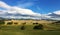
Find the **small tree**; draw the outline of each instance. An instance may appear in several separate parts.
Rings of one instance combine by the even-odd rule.
[[[23,26],[21,26],[21,30],[24,30],[26,28]]]
[[[38,29],[36,30],[41,29],[42,30],[43,29],[43,25],[41,24],[37,24],[39,25],[35,25],[33,29]]]
[[[32,24],[35,25],[35,23]]]
[[[25,26],[26,22],[24,23],[22,23],[21,30],[24,30],[25,28]]]
[[[2,28],[1,25],[4,25],[5,24],[4,20],[0,20],[0,26],[0,30]]]
[[[33,23],[33,25],[37,24],[36,25],[39,23]]]
[[[6,23],[2,20],[0,20],[0,25],[4,25]]]
[[[10,25],[14,24],[11,22],[6,23],[9,25]]]

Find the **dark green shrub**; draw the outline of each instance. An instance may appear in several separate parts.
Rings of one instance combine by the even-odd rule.
[[[25,30],[25,26],[26,22],[24,22],[23,24],[22,22],[21,30]]]
[[[35,25],[35,23],[32,24]]]
[[[24,30],[26,28],[23,26],[21,26],[21,30]]]
[[[37,22],[36,24],[38,24]]]
[[[12,22],[8,22],[7,25],[12,25],[13,23]]]
[[[23,23],[21,24],[24,25],[27,23],[25,22]]]
[[[6,23],[4,21],[0,21],[0,25],[2,25]]]
[[[41,24],[37,24],[39,25],[36,25],[32,28],[34,29],[38,29],[36,30],[41,29],[42,30],[43,29],[43,25]]]
[[[17,24],[19,23],[15,23],[13,24]]]
[[[39,23],[33,23],[33,25],[34,25]]]

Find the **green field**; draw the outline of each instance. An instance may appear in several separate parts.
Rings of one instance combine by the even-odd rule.
[[[60,35],[60,25],[56,25],[50,24],[52,25],[47,25],[48,28],[46,28],[45,26],[44,30],[34,30],[33,27],[35,26],[31,25],[25,25],[25,30],[21,30],[21,28],[20,30],[21,26],[0,26],[0,35]],[[53,28],[53,30],[50,30],[50,28]],[[48,26],[49,26],[50,27],[48,27]]]

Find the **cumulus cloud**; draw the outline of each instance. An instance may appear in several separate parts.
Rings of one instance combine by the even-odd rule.
[[[46,14],[48,15],[51,14],[55,13],[53,14],[60,15],[60,10],[58,10],[51,13]]]
[[[5,3],[1,1],[0,2],[0,7],[4,8],[8,8],[7,9],[11,7]]]
[[[5,3],[1,1],[0,2],[0,7],[2,7],[8,10],[6,11],[9,13],[18,13],[22,14],[33,15],[38,14],[36,13],[35,13],[31,10],[30,9],[26,9],[20,8],[16,6],[10,6]]]
[[[34,16],[42,16],[38,13],[36,13],[29,9],[26,9],[20,8],[16,6],[10,6],[4,2],[2,1],[0,1],[0,7],[6,9],[4,10],[0,10],[0,15],[1,13],[5,15],[6,14],[8,13],[13,14],[18,14],[16,13],[22,14]]]
[[[48,13],[48,15],[51,14],[53,13]]]
[[[56,11],[55,11],[51,13],[48,13],[47,16],[49,16],[49,19],[58,20],[60,20],[60,10]]]
[[[58,15],[60,15],[60,10],[53,12],[54,13]]]

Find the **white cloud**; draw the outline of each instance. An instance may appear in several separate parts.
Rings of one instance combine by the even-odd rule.
[[[47,16],[49,19],[58,20],[60,20],[60,17],[57,16],[60,16],[60,10],[57,11],[55,11],[51,13],[48,13]],[[50,15],[50,16],[49,17],[49,15]]]
[[[54,13],[58,15],[60,15],[60,10],[53,12]]]
[[[10,6],[5,3],[1,1],[0,2],[0,7],[2,7],[8,10],[6,11],[9,13],[18,13],[22,14],[33,15],[38,14],[36,13],[35,13],[31,10],[30,9],[26,9],[20,8],[16,6]]]
[[[20,8],[16,6],[10,6],[5,3],[6,2],[0,1],[0,7],[5,9],[7,10],[2,10],[1,9],[0,14],[2,13],[2,14],[6,13],[15,14],[19,13],[20,14],[24,14],[34,16],[42,16],[38,13],[36,13],[29,9],[26,9]],[[1,13],[1,11],[2,11],[2,12]]]
[[[53,13],[48,13],[48,15],[51,14]]]
[[[53,14],[60,15],[60,10],[58,10],[51,13],[46,14],[48,15],[51,14],[55,13]]]
[[[59,15],[60,15],[60,10],[58,10],[51,13],[47,13],[49,14],[53,14],[52,13]]]
[[[4,8],[8,8],[7,9],[11,7],[5,3],[1,1],[0,2],[0,7]]]
[[[0,14],[3,14],[7,11],[4,10],[0,10]]]

